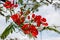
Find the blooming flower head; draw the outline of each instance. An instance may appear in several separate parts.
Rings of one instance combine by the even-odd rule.
[[[30,13],[32,12],[32,10],[30,10],[30,8],[26,9],[26,7],[27,5],[25,3],[23,7],[20,7],[20,8],[18,6],[17,2],[15,0],[16,4],[14,3],[14,0],[8,0],[3,5],[7,9],[10,9],[8,10],[12,14],[4,17],[6,17],[6,19],[9,19],[7,17],[11,17],[12,20],[13,20],[13,21],[16,25],[18,25],[18,28],[21,28],[19,29],[20,32],[20,29],[24,32],[24,34],[27,34],[30,35],[34,37],[37,38],[37,35],[38,35],[38,31],[41,31],[46,28],[45,27],[48,27],[48,23],[46,22],[47,21],[46,18],[42,17],[41,15],[35,15],[35,14],[32,14],[32,18]],[[18,11],[18,13],[15,14],[15,11],[17,12],[16,10],[14,10],[17,7],[20,9],[20,11]],[[10,29],[9,31],[12,32],[12,31],[9,26],[12,26],[12,24],[10,24],[7,28]],[[6,34],[4,36],[2,35],[1,38],[5,38],[5,36],[8,36]],[[1,15],[3,15],[4,16],[4,14],[1,13]],[[26,18],[28,18],[28,20],[25,20]],[[3,12],[5,12],[4,10]],[[15,25],[13,25],[14,27]],[[43,28],[42,26],[44,26]],[[15,28],[17,28],[16,26]],[[7,32],[8,34],[10,34]],[[0,10],[1,11],[2,9]],[[39,29],[41,29],[39,30]],[[21,0],[20,0],[21,1]],[[26,9],[26,10],[25,9]],[[34,10],[33,10],[34,11]],[[13,13],[14,13],[14,14]],[[9,28],[8,27],[9,27]],[[14,29],[14,28],[13,29]],[[3,33],[4,34],[4,33]]]
[[[34,22],[36,22],[38,27],[40,27],[41,24],[45,26],[48,26],[48,23],[46,23],[46,18],[41,17],[43,16],[32,14],[32,19],[33,17]]]
[[[20,25],[20,19],[18,14],[15,14],[11,16],[12,20],[15,22],[19,25]]]
[[[29,30],[29,24],[24,24],[22,27],[22,29],[25,34],[29,34],[30,33]]]
[[[30,19],[30,16],[28,16],[28,19]]]
[[[12,20],[19,25],[24,22],[24,16],[23,18],[22,16],[20,20],[20,16],[19,14],[15,14],[11,16]]]
[[[36,17],[35,16],[35,14],[32,14],[32,18]]]
[[[46,22],[46,18],[42,18],[41,20],[42,22]]]
[[[19,5],[15,4],[15,6],[12,2],[11,4],[11,1],[6,1],[3,5],[4,7],[9,8],[17,7]]]
[[[33,36],[37,38],[38,32],[38,31],[34,25],[30,25],[30,27],[29,28],[32,35]]]
[[[15,14],[10,17],[12,18],[15,23],[18,18],[19,20],[19,15],[17,14]]]
[[[48,23],[43,23],[42,25],[46,26],[44,27],[48,26]]]
[[[37,37],[38,33],[38,31],[34,25],[26,24],[25,23],[22,27],[23,32],[26,34],[32,34],[32,36]]]

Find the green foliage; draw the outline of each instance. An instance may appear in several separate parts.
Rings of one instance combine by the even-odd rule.
[[[0,7],[0,15],[5,16],[2,12],[6,13],[5,10],[4,12],[2,8],[4,7]]]
[[[10,19],[10,15],[7,15],[6,18],[6,22]]]
[[[4,16],[5,15],[1,12],[0,11],[0,15]]]
[[[26,3],[24,4],[24,0],[20,0],[18,1],[19,4],[23,4],[19,6],[26,5],[23,7],[27,9],[29,7],[28,5],[31,5],[32,7],[30,9],[32,12],[38,11],[38,7],[42,6],[42,5],[47,5],[48,6],[48,4],[51,4],[52,3],[52,1],[51,2],[49,0],[40,0],[40,2],[37,1],[35,0],[27,0]],[[29,1],[32,1],[32,3],[29,3]],[[25,6],[26,6],[26,7]],[[28,6],[28,7],[27,6]],[[27,8],[26,7],[27,7]]]
[[[31,11],[33,11],[33,12],[38,10],[38,8],[40,5],[37,1],[32,8]]]
[[[0,15],[4,16],[4,15],[1,11],[3,11],[2,8],[3,7],[0,7],[0,11]]]
[[[12,24],[12,22],[4,31],[1,35],[1,37],[0,35],[1,39],[5,39],[9,34],[13,32],[14,28]]]
[[[60,31],[54,28],[49,27],[45,27],[40,31],[47,30],[51,30],[56,32],[60,34]]]
[[[48,6],[48,3],[46,2],[41,2],[44,4]]]
[[[21,0],[17,1],[21,4],[23,4],[23,0]]]
[[[31,0],[34,2],[36,2],[36,0]]]
[[[22,3],[24,6],[24,8],[21,7],[20,9],[26,11],[25,8],[28,9],[26,8],[30,9],[28,10],[34,12],[34,11],[38,11],[38,7],[42,6],[43,5],[48,5],[50,2],[51,5],[52,1],[52,0],[51,1],[51,2],[48,1],[50,0],[46,0],[48,2],[44,2],[45,0],[40,0],[42,1],[38,2],[35,0],[29,0],[27,1],[26,5],[25,3],[24,5],[23,2],[25,1],[21,0],[18,0],[18,3],[22,5]],[[3,32],[0,37],[3,39],[5,39],[8,35],[14,31],[15,31],[15,27],[16,28],[20,30],[20,26],[21,28],[23,25],[22,23],[19,27],[14,24],[11,23]],[[57,29],[49,27],[45,27],[40,31],[46,30],[50,30],[54,31],[58,33],[60,33],[60,31],[57,30]],[[30,7],[28,6],[29,7],[26,6],[31,4],[27,4],[28,3],[28,1],[32,1],[33,5],[32,6],[34,7],[30,8],[27,8]],[[6,22],[10,19],[10,15],[7,15],[6,18]],[[1,11],[5,12],[0,8],[0,15],[4,16],[4,15]],[[29,36],[31,37],[33,35],[30,34]],[[11,9],[10,11],[11,15],[12,15]],[[15,11],[13,10],[12,10],[13,12]],[[32,19],[32,21],[33,21],[33,20]],[[26,22],[27,24],[27,21]]]

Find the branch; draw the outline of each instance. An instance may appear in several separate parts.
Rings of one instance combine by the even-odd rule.
[[[60,31],[54,28],[49,27],[45,27],[40,31],[47,30],[51,30],[56,32],[60,34]]]
[[[1,35],[0,37],[1,39],[5,39],[9,34],[13,32],[14,28],[12,24],[12,22],[4,31]]]

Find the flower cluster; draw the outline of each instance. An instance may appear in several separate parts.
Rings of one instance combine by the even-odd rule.
[[[32,14],[32,17],[29,16],[30,12],[28,9],[26,12],[21,11],[21,12],[11,15],[12,20],[16,23],[19,27],[21,24],[22,26],[20,27],[25,34],[31,34],[33,37],[37,37],[38,34],[38,29],[40,27],[40,25],[43,25],[43,26],[48,26],[48,23],[46,22],[47,21],[46,18],[44,18],[41,15],[35,15],[35,14]],[[5,8],[6,7],[8,9],[8,8],[18,7],[18,5],[10,2],[10,1],[6,1],[5,4],[3,4]],[[28,23],[25,23],[25,19],[26,19],[26,17],[28,16],[28,20],[30,21]],[[37,25],[32,24],[34,21]],[[32,19],[30,20],[30,19]],[[22,24],[23,24],[23,25]],[[37,27],[38,27],[38,28]]]
[[[21,18],[19,14],[15,14],[11,16],[11,17],[16,24],[19,25],[24,22],[24,17],[22,15]]]
[[[37,37],[38,33],[38,31],[34,25],[26,24],[25,23],[22,27],[23,32],[26,34],[32,34],[32,36]]]
[[[6,1],[3,5],[5,6],[3,7],[10,8],[17,7],[19,5],[9,2],[11,1]]]
[[[35,37],[37,37],[38,33],[38,29],[35,27],[40,27],[41,24],[45,26],[48,26],[48,23],[46,22],[46,18],[43,18],[39,15],[32,14],[32,19],[29,21],[34,20],[32,21],[37,23],[37,26],[34,25],[28,22],[29,23],[24,23],[25,21],[25,17],[21,14],[24,12],[20,12],[20,13],[12,15],[11,17],[16,24],[19,25],[23,24],[23,26],[21,28],[25,34],[30,34]],[[28,21],[30,18],[30,16],[28,16]]]
[[[32,19],[33,17],[34,22],[36,22],[38,27],[42,24],[42,25],[47,26],[49,24],[46,22],[46,18],[42,18],[42,16],[38,15],[32,14]]]
[[[45,26],[49,25],[48,24],[46,21],[46,18],[41,17],[43,16],[32,14],[32,20],[37,23],[37,25],[39,28],[41,24]],[[30,16],[28,16],[28,19],[30,19]]]

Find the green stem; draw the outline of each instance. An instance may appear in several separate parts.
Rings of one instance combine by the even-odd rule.
[[[12,12],[10,8],[10,12],[12,16]]]

